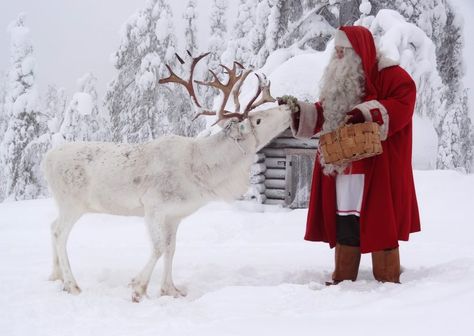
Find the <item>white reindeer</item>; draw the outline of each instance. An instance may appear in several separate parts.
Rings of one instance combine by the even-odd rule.
[[[143,216],[152,242],[152,252],[146,266],[132,281],[132,300],[138,302],[146,293],[148,284],[157,260],[164,254],[164,267],[161,285],[161,294],[176,297],[186,295],[175,287],[172,277],[172,262],[175,249],[177,227],[181,220],[212,200],[232,200],[246,192],[249,179],[249,170],[256,152],[288,127],[290,122],[290,110],[285,106],[258,111],[250,111],[257,106],[273,100],[269,94],[269,85],[260,80],[257,93],[249,103],[242,114],[229,112],[224,110],[228,98],[232,93],[237,107],[240,87],[250,71],[244,71],[242,66],[235,61],[233,69],[225,68],[230,78],[225,86],[215,75],[212,83],[200,83],[218,88],[224,92],[224,98],[218,114],[218,121],[228,119],[223,130],[209,137],[191,138],[176,136],[164,136],[154,141],[142,144],[90,143],[69,143],[50,151],[45,158],[43,166],[46,178],[59,210],[58,218],[52,223],[53,268],[50,280],[62,280],[66,291],[72,294],[79,294],[80,290],[72,273],[66,250],[67,239],[74,224],[84,213],[103,213],[127,216]],[[194,93],[192,78],[194,67],[205,54],[193,59],[188,81],[181,79],[168,67],[171,73],[168,78],[160,80],[161,83],[175,82],[185,85],[196,106],[201,108]],[[209,115],[217,113],[200,109],[200,114]],[[259,102],[254,102],[263,89],[263,94]],[[239,74],[237,66],[242,68]]]

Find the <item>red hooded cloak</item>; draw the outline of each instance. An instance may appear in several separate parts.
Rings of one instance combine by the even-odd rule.
[[[416,86],[410,75],[397,65],[386,67],[379,71],[374,41],[371,33],[363,26],[340,27],[346,34],[354,50],[361,58],[366,77],[364,102],[375,101],[384,107],[388,116],[388,135],[386,140],[382,142],[383,154],[365,159],[358,162],[364,173],[364,187],[360,218],[360,252],[365,253],[398,247],[398,240],[408,240],[410,233],[420,231],[420,223],[412,169],[412,120],[416,96]],[[318,158],[316,158],[313,176],[305,240],[328,242],[332,248],[336,245],[336,198],[335,177],[324,175]],[[317,123],[314,133],[320,132],[323,121],[321,105],[317,103],[318,114]]]

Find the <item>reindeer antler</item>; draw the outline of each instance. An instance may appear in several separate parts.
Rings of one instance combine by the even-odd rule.
[[[257,93],[247,106],[245,112],[249,113],[248,112],[265,103],[274,102],[277,100],[271,95],[270,91],[270,87],[271,83],[266,77],[263,73],[261,78],[258,74],[254,74],[257,76],[259,83],[259,88],[257,91]],[[262,95],[260,99],[256,102],[255,101],[259,95],[261,91]]]
[[[240,113],[240,107],[239,96],[241,87],[248,76],[252,71],[250,68],[246,70],[242,64],[236,61],[233,62],[232,69],[222,64],[220,64],[228,76],[226,85],[222,82],[214,71],[209,70],[213,77],[212,81],[208,82],[194,80],[195,83],[208,86],[213,87],[223,92],[223,97],[221,105],[218,111],[212,111],[208,109],[203,109],[199,103],[194,90],[193,83],[193,75],[196,64],[203,58],[210,54],[209,52],[194,58],[188,50],[187,52],[193,60],[190,71],[189,77],[187,81],[181,78],[174,73],[170,66],[165,64],[171,74],[166,78],[160,79],[158,83],[177,83],[185,86],[193,101],[198,110],[198,112],[194,118],[195,120],[198,116],[205,115],[217,115],[217,119],[216,123],[224,119],[232,118],[236,118],[240,121],[248,118],[248,113],[255,108],[267,102],[274,102],[275,100],[270,93],[270,83],[265,76],[261,77],[257,74],[258,82],[257,92],[248,103],[242,113]],[[233,97],[236,112],[230,112],[224,109],[231,94]],[[176,54],[179,61],[183,64],[185,62]],[[256,103],[255,101],[262,92],[262,96]]]
[[[176,75],[168,64],[165,65],[171,74],[167,77],[159,80],[159,84],[171,83],[175,83],[183,85],[187,90],[193,101],[193,102],[197,108],[201,108],[201,104],[198,101],[193,85],[193,77],[195,68],[198,62],[202,59],[210,54],[210,52],[204,53],[197,57],[192,57],[191,53],[187,50],[188,55],[192,58],[192,63],[191,65],[189,77],[187,81],[183,79]],[[184,62],[181,57],[177,54],[175,54],[182,65]]]
[[[201,112],[196,116],[203,115],[211,115],[216,114],[218,118],[216,124],[219,120],[235,117],[241,119],[241,114],[237,112],[230,112],[225,109],[228,99],[235,88],[239,89],[243,78],[247,77],[248,73],[244,71],[239,74],[237,72],[237,68],[244,69],[244,67],[238,61],[234,61],[232,69],[224,65],[220,64],[220,66],[224,69],[228,76],[228,79],[226,84],[220,81],[218,77],[214,71],[209,70],[213,77],[212,82],[195,81],[196,83],[216,88],[223,92],[223,97],[221,105],[217,113]],[[238,94],[234,93],[234,101],[239,107]]]

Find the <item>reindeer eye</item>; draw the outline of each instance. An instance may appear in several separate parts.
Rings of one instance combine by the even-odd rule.
[[[257,119],[256,122],[257,126],[258,125],[261,123],[261,119]]]

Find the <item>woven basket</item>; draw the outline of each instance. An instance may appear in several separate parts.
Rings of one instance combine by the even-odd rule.
[[[332,132],[327,133],[320,136],[320,150],[323,156],[324,162],[330,164],[341,164],[350,162],[377,155],[383,152],[380,137],[380,133],[379,124],[372,122],[366,122],[364,123],[346,125]]]

